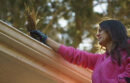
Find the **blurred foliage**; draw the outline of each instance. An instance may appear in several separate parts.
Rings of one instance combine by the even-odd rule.
[[[125,25],[129,31],[130,23],[130,0],[0,0],[0,19],[5,21],[25,33],[28,33],[25,27],[26,27],[26,23],[25,14],[24,15],[25,8],[24,4],[26,3],[30,8],[34,9],[37,15],[38,22],[37,27],[40,30],[56,41],[60,42],[66,45],[70,45],[76,47],[76,48],[82,43],[84,39],[89,38],[93,41],[91,42],[92,46],[92,49],[89,51],[94,52],[98,51],[97,50],[96,44],[97,46],[97,41],[95,37],[96,31],[97,26],[96,26],[99,21],[101,21],[102,17],[108,17],[115,18],[122,21]],[[94,7],[98,5],[102,5],[103,4],[107,4],[107,11],[103,10],[103,13],[99,13],[94,11]],[[67,21],[67,25],[64,27],[59,24],[60,19],[63,19]],[[84,50],[86,50],[85,48],[84,46]],[[130,33],[128,33],[129,34],[130,36]],[[94,3],[95,1],[95,5]]]

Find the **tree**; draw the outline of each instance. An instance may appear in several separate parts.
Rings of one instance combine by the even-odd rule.
[[[122,21],[127,27],[128,28],[130,21],[130,10],[129,12],[130,5],[130,1],[128,0],[80,0],[35,0],[0,0],[0,18],[5,21],[9,23],[18,29],[24,32],[25,33],[27,33],[27,30],[25,29],[26,21],[24,14],[24,8],[25,10],[24,4],[26,3],[30,8],[34,8],[37,14],[39,22],[37,26],[39,30],[40,30],[46,34],[53,39],[59,42],[63,43],[67,45],[71,45],[77,48],[82,41],[87,38],[89,38],[93,41],[91,42],[92,46],[92,49],[89,51],[94,52],[96,52],[97,48],[93,47],[98,44],[94,35],[96,34],[96,26],[97,22],[99,22],[103,16],[107,16],[109,17],[116,18]],[[95,6],[104,4],[104,3],[108,5],[106,13],[100,13],[96,12],[93,10]],[[63,19],[67,21],[67,26],[63,27],[59,24],[59,20],[62,19]],[[93,2],[96,2],[96,4],[93,4]],[[59,39],[59,35],[61,36]],[[85,48],[84,46],[84,50],[86,50]]]

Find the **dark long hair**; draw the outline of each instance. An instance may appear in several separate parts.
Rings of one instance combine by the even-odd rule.
[[[121,66],[121,54],[119,50],[125,50],[127,54],[126,58],[130,56],[130,44],[128,42],[128,38],[129,40],[125,26],[119,21],[117,20],[105,20],[100,23],[99,24],[100,28],[106,31],[107,31],[110,36],[112,40],[112,47],[109,53],[108,54],[110,55],[113,62],[116,60],[119,66],[120,64]]]

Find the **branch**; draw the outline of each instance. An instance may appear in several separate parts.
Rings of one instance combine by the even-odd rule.
[[[28,31],[36,30],[36,14],[33,8],[32,11],[25,3],[25,11],[26,23],[27,21],[26,27]]]
[[[55,11],[53,15],[51,20],[50,20],[48,24],[42,31],[42,32],[46,33],[46,32],[51,25],[52,25],[54,20],[57,15],[64,7],[59,7],[61,8],[57,9],[57,11]]]

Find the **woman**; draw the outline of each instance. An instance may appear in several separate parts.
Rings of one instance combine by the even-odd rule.
[[[120,21],[116,20],[103,20],[99,25],[99,29],[97,34],[97,38],[99,42],[100,45],[105,47],[106,48],[106,52],[103,54],[96,54],[90,53],[83,51],[81,51],[72,47],[68,47],[60,44],[56,42],[49,38],[45,35],[39,31],[35,30],[30,32],[31,36],[36,39],[36,34],[40,39],[40,41],[48,45],[49,46],[61,55],[65,59],[70,62],[74,64],[80,65],[85,68],[87,67],[93,70],[92,79],[92,83],[128,83],[128,82],[130,79],[130,41],[128,38],[126,30],[124,26]]]

